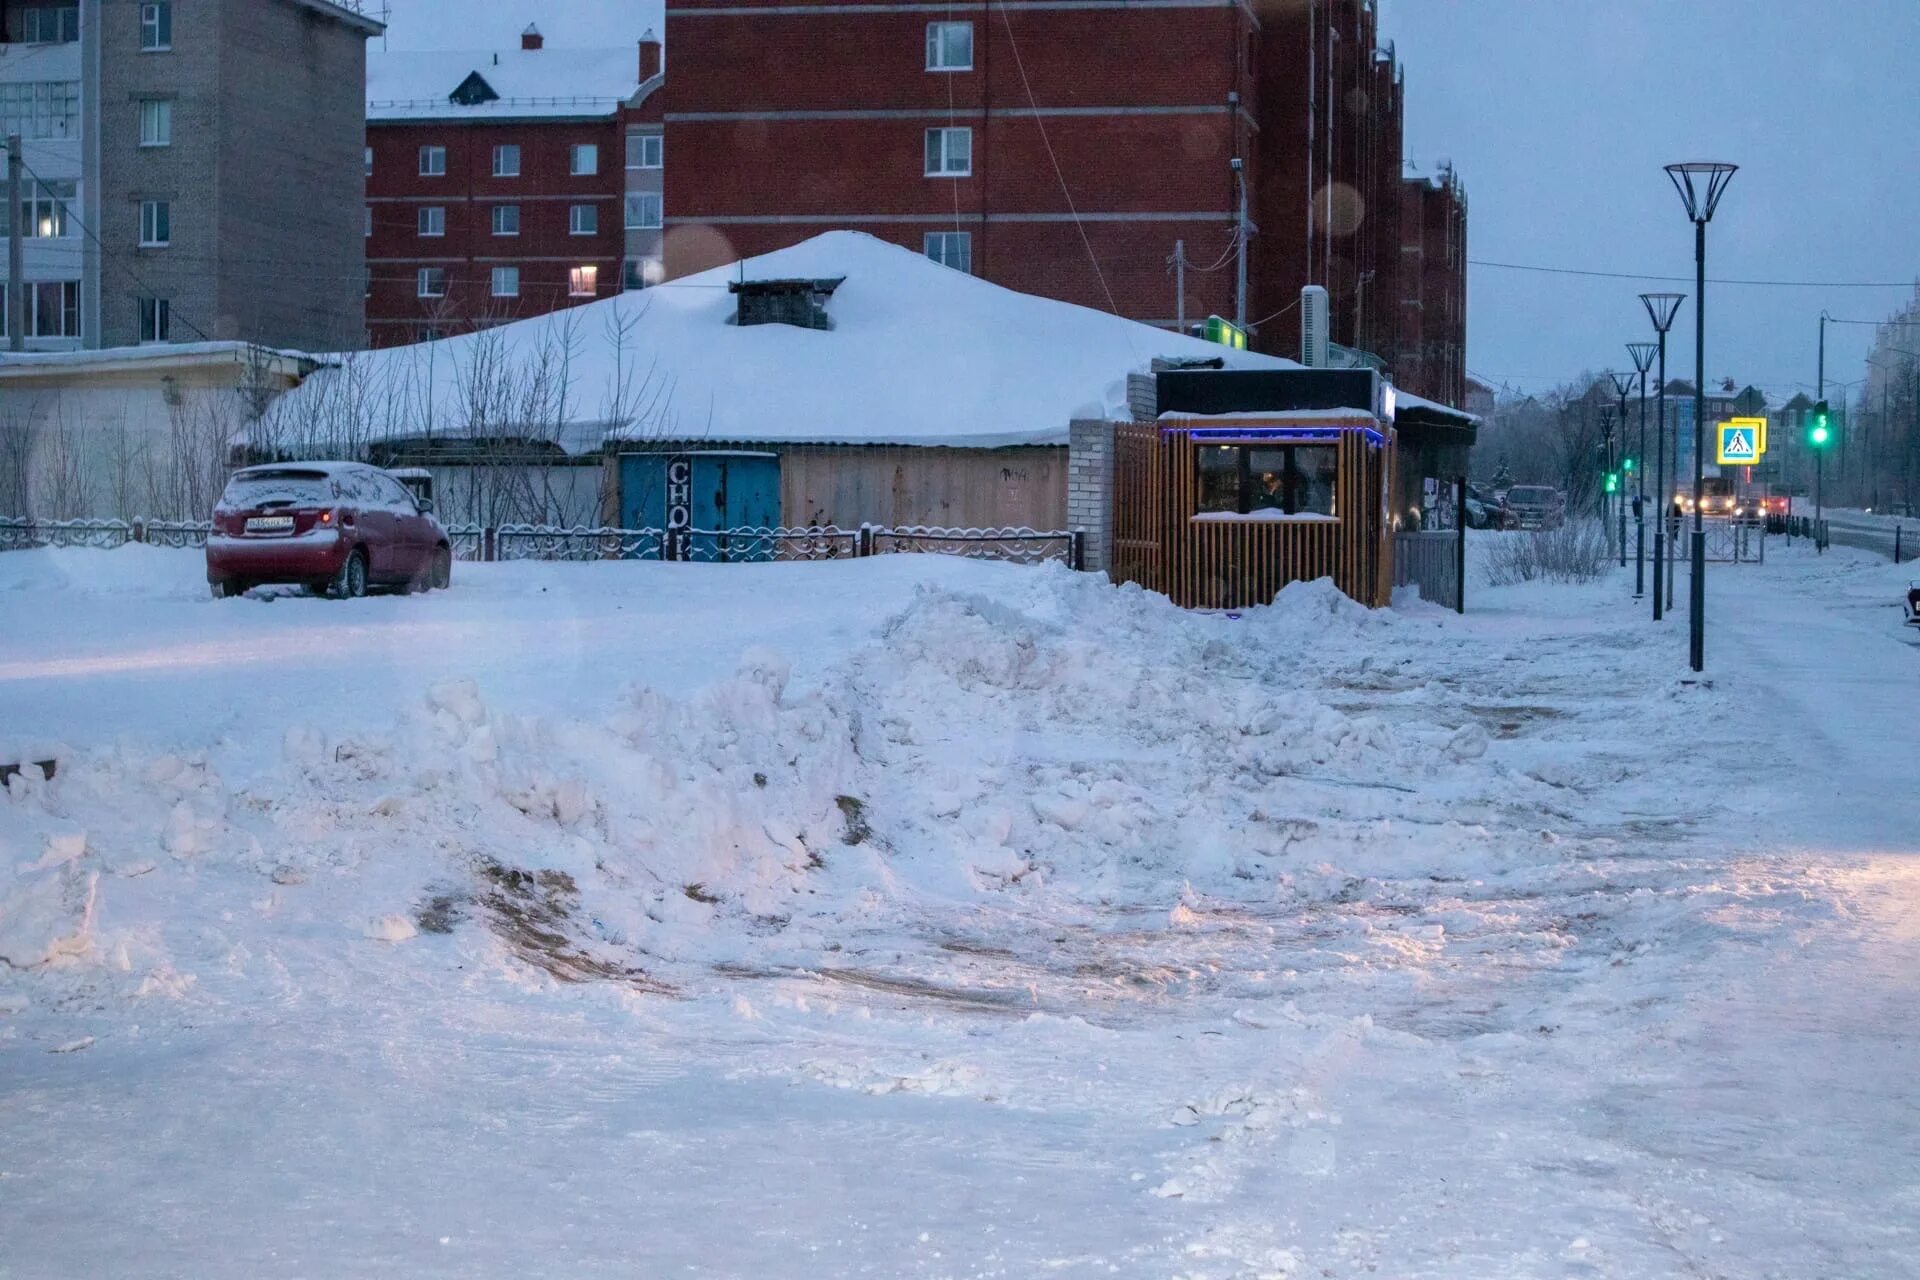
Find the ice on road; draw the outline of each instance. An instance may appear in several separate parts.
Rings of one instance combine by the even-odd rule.
[[[1715,568],[1706,680],[1685,672],[1685,612],[1655,628],[1618,575],[1596,585],[1475,589],[1470,613],[1363,610],[1315,583],[1238,618],[1184,613],[1080,574],[905,555],[831,565],[462,565],[451,594],[346,602],[206,599],[194,555],[141,549],[0,555],[0,758],[58,754],[56,778],[17,777],[0,802],[0,1275],[413,1276],[1902,1277],[1920,1272],[1920,1054],[1912,1030],[1920,968],[1920,820],[1911,779],[1920,654],[1898,623],[1903,572],[1854,553],[1771,549],[1767,564]]]

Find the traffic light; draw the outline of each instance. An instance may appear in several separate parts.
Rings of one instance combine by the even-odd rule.
[[[1623,464],[1625,474],[1630,475],[1635,469],[1635,459],[1631,457],[1626,457]]]
[[[1608,472],[1605,476],[1604,493],[1613,494],[1619,492],[1620,480],[1620,473]]]
[[[1824,449],[1831,443],[1832,435],[1828,401],[1822,400],[1814,406],[1809,425],[1807,435],[1809,445],[1816,449]]]

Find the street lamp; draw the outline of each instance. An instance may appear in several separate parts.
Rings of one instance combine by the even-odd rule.
[[[1643,598],[1645,585],[1645,494],[1647,374],[1659,344],[1641,341],[1626,344],[1638,372],[1639,386],[1639,427],[1637,449],[1635,517],[1636,531],[1636,561],[1635,600]]]
[[[1653,620],[1660,621],[1664,615],[1665,602],[1670,602],[1671,583],[1667,565],[1666,538],[1669,522],[1667,513],[1669,504],[1667,470],[1669,448],[1666,433],[1664,409],[1667,383],[1665,366],[1667,335],[1685,295],[1676,293],[1649,293],[1640,295],[1657,334],[1658,378],[1656,389],[1656,434],[1657,478],[1656,487],[1657,519],[1654,546]]]
[[[1695,161],[1664,166],[1695,228],[1696,272],[1696,376],[1695,381],[1693,523],[1691,552],[1690,615],[1690,667],[1696,674],[1704,669],[1705,539],[1702,511],[1704,471],[1705,412],[1704,381],[1704,304],[1706,257],[1706,227],[1738,166],[1729,163]]]
[[[1619,401],[1618,421],[1620,425],[1621,455],[1626,453],[1627,402],[1634,385],[1634,375],[1625,373],[1610,371],[1608,375],[1612,383]],[[1624,568],[1626,563],[1625,542],[1626,512],[1624,484],[1616,500],[1618,532],[1618,547],[1620,567]]]

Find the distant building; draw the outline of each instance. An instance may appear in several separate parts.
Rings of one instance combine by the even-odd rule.
[[[517,49],[470,52],[371,52],[368,57],[366,149],[367,343],[388,346],[445,336],[591,301],[658,279],[662,217],[661,47],[651,33],[636,46],[549,50],[537,27],[528,26]]]
[[[149,342],[243,339],[274,345],[322,349],[354,342],[363,332],[357,148],[361,145],[365,40],[383,28],[348,4],[306,0],[0,0],[0,133],[21,133],[29,183],[23,210],[28,347],[37,350],[113,347]]]
[[[1400,192],[1401,258],[1399,270],[1400,314],[1393,348],[1386,354],[1397,383],[1428,398],[1457,406],[1465,400],[1467,204],[1464,188],[1450,168],[1443,168],[1438,177],[1406,179]]]

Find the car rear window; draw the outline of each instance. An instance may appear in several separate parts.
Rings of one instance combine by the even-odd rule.
[[[254,472],[235,476],[229,481],[219,504],[224,509],[247,509],[270,506],[309,506],[334,502],[333,487],[328,476],[323,472],[289,470],[268,472]]]

